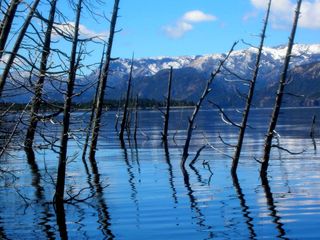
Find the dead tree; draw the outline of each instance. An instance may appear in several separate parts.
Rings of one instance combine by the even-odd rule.
[[[135,143],[137,140],[137,136],[138,120],[138,95],[136,96],[135,105],[135,115],[134,128],[134,132],[133,136]]]
[[[246,103],[245,108],[243,112],[242,122],[239,128],[238,143],[237,143],[234,155],[231,169],[231,173],[235,175],[237,168],[241,152],[244,137],[247,125],[248,118],[251,106],[254,93],[255,86],[259,71],[260,67],[260,62],[262,54],[266,32],[267,26],[268,24],[271,5],[272,0],[269,0],[266,15],[264,22],[263,30],[262,30],[260,43],[257,55],[256,61],[252,78],[250,82],[249,83],[249,88],[246,100]]]
[[[194,126],[196,117],[200,109],[202,104],[206,97],[211,91],[211,85],[213,81],[220,72],[222,67],[229,57],[231,53],[232,53],[237,42],[235,42],[232,46],[232,47],[224,59],[221,60],[217,68],[214,72],[211,73],[211,76],[207,82],[203,92],[200,98],[196,104],[194,108],[194,110],[190,118],[189,119],[189,124],[187,130],[187,138],[186,138],[183,150],[181,162],[181,167],[185,168],[185,163],[189,155],[189,147],[193,131],[195,127]]]
[[[16,13],[18,6],[22,1],[20,0],[11,0],[7,10],[1,23],[0,32],[0,59],[1,59],[3,55],[3,51],[5,48],[6,43],[9,36],[10,31],[12,26],[13,21],[16,15]]]
[[[270,155],[271,148],[273,147],[272,142],[281,106],[284,93],[284,89],[286,84],[289,66],[293,45],[299,18],[302,0],[298,0],[293,23],[291,34],[289,38],[288,46],[285,58],[284,63],[283,69],[280,78],[276,98],[267,133],[265,138],[263,160],[262,158],[260,173],[261,176],[266,176],[269,163]]]
[[[93,99],[93,103],[92,105],[90,117],[86,134],[86,138],[85,140],[83,152],[82,157],[82,158],[84,161],[86,156],[89,140],[92,127],[93,120],[95,108],[95,106],[97,102],[97,94],[98,92],[96,91]],[[105,49],[105,45],[104,45],[102,54],[100,62],[99,70],[98,79],[100,79],[103,65],[104,55]],[[99,89],[99,80],[97,83],[97,89]]]
[[[168,83],[167,93],[166,102],[166,112],[162,112],[164,120],[164,126],[162,134],[162,139],[163,141],[167,141],[168,133],[169,122],[170,112],[171,94],[172,77],[173,69],[171,66],[170,69]]]
[[[3,156],[12,140],[14,137],[16,132],[17,132],[19,124],[21,123],[24,115],[26,111],[29,106],[29,103],[28,103],[23,110],[20,115],[15,125],[14,125],[12,130],[9,136],[5,139],[6,141],[2,147],[1,145],[0,155],[0,159]],[[0,117],[2,117],[1,115]]]
[[[43,88],[47,70],[48,57],[49,57],[51,49],[51,38],[54,21],[56,10],[56,6],[57,0],[53,0],[50,2],[51,6],[49,16],[47,23],[47,27],[46,32],[44,37],[42,53],[39,71],[39,77],[37,82],[35,86],[35,91],[32,103],[30,121],[27,131],[24,146],[27,154],[33,152],[32,148],[34,140],[36,130],[38,122],[38,112],[39,112],[42,100],[42,96]]]
[[[316,115],[314,115],[312,119],[312,122],[310,132],[310,136],[312,140],[315,152],[317,149],[317,147],[315,139],[315,131],[316,119]]]
[[[127,89],[125,102],[124,105],[123,115],[121,124],[120,129],[119,137],[122,142],[124,138],[124,133],[126,126],[127,121],[129,116],[128,115],[128,110],[129,100],[131,92],[131,86],[133,70],[133,64],[134,56],[132,56],[132,60],[130,70],[129,76]]]
[[[14,45],[10,53],[9,52],[9,57],[6,63],[0,78],[0,98],[2,95],[5,83],[10,71],[11,67],[20,48],[20,46],[29,26],[32,18],[34,15],[35,10],[36,10],[40,0],[35,0],[32,6],[31,7],[29,12],[20,30]]]
[[[95,153],[97,146],[98,139],[100,127],[102,112],[103,105],[104,101],[105,89],[106,89],[109,70],[110,63],[112,59],[111,56],[112,49],[114,36],[116,32],[115,28],[118,16],[118,14],[119,4],[120,0],[115,0],[114,3],[113,11],[111,20],[110,25],[110,29],[108,41],[108,45],[106,53],[106,57],[105,61],[99,81],[99,89],[97,89],[98,93],[97,98],[97,102],[95,107],[95,111],[93,123],[93,127],[92,134],[90,150],[89,154],[89,158],[93,159],[95,157]]]
[[[65,177],[66,171],[67,154],[67,150],[69,131],[72,101],[75,83],[76,75],[78,64],[77,59],[76,61],[79,34],[80,16],[81,16],[82,2],[84,0],[79,0],[76,8],[76,16],[72,46],[70,60],[70,64],[68,77],[67,84],[67,89],[65,97],[64,106],[63,124],[62,128],[59,159],[58,171],[57,176],[55,198],[55,202],[63,202],[64,196]]]

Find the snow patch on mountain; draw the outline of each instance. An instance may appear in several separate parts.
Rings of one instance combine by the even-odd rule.
[[[142,58],[134,60],[134,76],[140,77],[141,76],[151,76],[164,69],[170,68],[171,66],[175,69],[179,69],[189,67],[202,71],[212,72],[220,60],[224,58],[227,54],[207,54],[205,55],[174,57],[166,57],[166,56],[147,58]],[[234,51],[231,55],[226,64],[226,66],[232,70],[237,70],[238,72],[247,73],[254,64],[256,60],[257,48],[251,47],[247,49]],[[320,61],[320,44],[314,44],[310,45],[302,44],[295,44],[292,51],[291,66],[294,66],[311,63],[311,62]],[[274,48],[268,47],[264,47],[261,62],[262,69],[263,68],[273,69],[279,67],[282,63],[287,51],[287,46],[279,46]],[[130,70],[131,59],[119,59],[112,63],[113,69],[121,75],[128,74]]]

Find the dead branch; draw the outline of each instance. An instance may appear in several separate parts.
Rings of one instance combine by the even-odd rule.
[[[180,166],[184,167],[186,161],[189,155],[188,151],[192,135],[192,133],[194,129],[195,120],[203,102],[207,95],[210,93],[211,89],[211,85],[213,81],[220,72],[222,67],[229,57],[233,51],[235,46],[236,46],[237,42],[235,42],[228,53],[220,62],[217,68],[214,72],[211,73],[211,76],[207,82],[203,92],[200,98],[194,108],[194,110],[190,118],[189,119],[189,123],[187,131],[187,137],[185,141],[181,162]]]
[[[303,150],[299,152],[293,152],[287,149],[276,144],[272,144],[271,147],[276,148],[277,148],[286,152],[292,155],[297,155],[301,154],[305,152],[305,150]]]
[[[196,161],[200,155],[201,151],[207,147],[207,145],[203,145],[202,147],[198,149],[195,156],[189,164],[189,166],[190,166],[194,165]]]
[[[216,107],[217,107],[220,113],[221,118],[223,122],[224,122],[228,125],[230,125],[234,126],[238,128],[241,128],[241,126],[230,119],[223,109],[217,104],[213,102],[210,100],[208,100],[208,102],[215,106]]]

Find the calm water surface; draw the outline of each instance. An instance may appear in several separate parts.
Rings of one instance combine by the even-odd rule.
[[[197,128],[192,139],[190,161],[198,148],[208,142],[218,150],[207,147],[202,153],[193,168],[188,166],[183,172],[180,167],[181,151],[186,131],[187,117],[192,111],[184,109],[174,110],[171,116],[169,141],[167,146],[161,143],[160,136],[163,121],[158,111],[140,111],[139,116],[138,142],[126,140],[125,146],[121,146],[114,129],[114,112],[106,112],[95,164],[86,160],[85,164],[81,158],[84,135],[76,130],[69,146],[69,163],[67,167],[67,192],[72,196],[83,190],[77,199],[93,196],[85,201],[65,204],[65,215],[57,216],[51,203],[53,195],[58,159],[56,154],[49,149],[39,148],[36,153],[36,164],[27,162],[24,152],[16,148],[1,160],[1,168],[12,169],[18,178],[14,182],[10,176],[0,180],[0,239],[204,239],[320,239],[320,159],[319,150],[315,152],[309,134],[313,114],[320,116],[320,109],[309,109],[290,109],[284,110],[277,128],[280,144],[294,152],[305,151],[299,155],[291,155],[273,148],[271,163],[268,174],[268,179],[261,180],[259,176],[259,163],[254,159],[260,157],[270,113],[269,109],[253,111],[250,118],[251,129],[247,132],[237,176],[233,179],[229,173],[231,162],[227,155],[233,155],[233,149],[224,145],[219,139],[219,134],[227,143],[234,144],[237,140],[237,130],[224,124],[216,111],[202,111],[197,120]],[[85,126],[82,120],[88,118],[82,113],[76,113],[74,130]],[[59,130],[56,125],[48,131],[52,137],[59,136]],[[240,121],[242,115],[230,112],[235,121]],[[316,138],[319,149],[319,123]]]

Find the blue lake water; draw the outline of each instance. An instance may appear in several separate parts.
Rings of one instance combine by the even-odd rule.
[[[121,146],[114,128],[115,112],[105,112],[96,160],[97,169],[88,159],[84,164],[81,158],[85,135],[78,129],[86,127],[87,115],[82,112],[75,113],[73,126],[74,134],[69,142],[66,189],[70,195],[76,194],[82,189],[79,199],[90,198],[83,202],[75,202],[64,205],[66,215],[59,220],[51,203],[55,188],[54,183],[58,162],[57,154],[43,146],[36,151],[36,165],[28,164],[24,153],[17,144],[1,161],[1,168],[13,171],[18,178],[14,180],[9,174],[0,179],[0,239],[206,239],[320,239],[320,162],[319,121],[316,130],[318,151],[315,151],[309,135],[313,114],[320,116],[320,108],[308,108],[304,109],[286,109],[282,111],[277,128],[280,144],[294,152],[305,151],[297,156],[273,148],[267,180],[261,180],[259,176],[260,164],[254,159],[261,157],[262,153],[264,136],[266,132],[271,109],[253,110],[250,117],[250,127],[246,135],[239,165],[237,179],[230,176],[231,159],[225,155],[233,155],[233,149],[223,144],[219,138],[219,134],[227,143],[236,144],[238,131],[222,122],[217,111],[205,110],[200,112],[190,147],[190,161],[201,146],[209,142],[215,149],[208,147],[202,152],[194,167],[187,166],[184,172],[180,167],[181,154],[186,132],[187,118],[192,111],[187,109],[177,109],[171,112],[169,140],[167,148],[161,141],[162,119],[159,111],[139,111],[138,142],[126,140],[125,148]],[[58,124],[43,127],[44,133],[58,138],[60,134]],[[230,116],[236,121],[241,121],[241,114],[229,111]],[[39,137],[36,144],[44,144]]]

